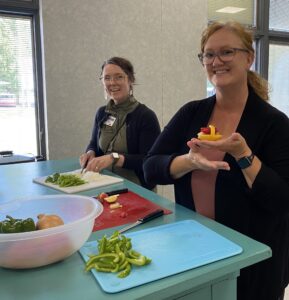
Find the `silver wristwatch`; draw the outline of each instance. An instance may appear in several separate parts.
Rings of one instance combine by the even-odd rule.
[[[113,159],[113,165],[115,165],[119,159],[120,157],[118,153],[117,152],[113,152],[112,151],[111,156]]]

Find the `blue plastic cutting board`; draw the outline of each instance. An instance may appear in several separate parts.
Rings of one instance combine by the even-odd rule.
[[[104,273],[91,270],[94,276],[104,291],[110,293],[115,293],[150,282],[175,274],[232,256],[236,255],[242,252],[242,248],[238,245],[211,230],[198,222],[191,220],[186,220],[125,234],[126,236],[131,238],[133,249],[152,259],[151,264],[143,267],[133,267],[129,276],[122,279],[118,278],[115,273]],[[89,260],[87,255],[97,253],[97,241],[88,242],[80,249],[80,253],[85,261]]]

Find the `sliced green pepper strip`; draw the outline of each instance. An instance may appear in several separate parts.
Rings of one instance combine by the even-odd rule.
[[[119,254],[121,252],[119,244],[116,244],[115,247],[115,252]]]
[[[131,268],[130,264],[127,264],[124,270],[119,273],[118,273],[117,277],[122,278],[126,277],[130,274],[131,270]]]
[[[46,182],[56,183],[60,176],[60,173],[55,173],[51,176],[48,176],[45,181]]]
[[[138,258],[142,255],[140,253],[132,249],[128,252],[129,257],[134,258]]]
[[[126,261],[126,257],[124,253],[120,251],[118,254],[120,259],[119,262],[120,265],[124,263]]]
[[[97,261],[96,264],[100,267],[109,268],[113,268],[111,269],[115,268],[115,263],[111,262],[109,262]]]
[[[99,260],[103,258],[112,258],[113,262],[117,263],[119,260],[119,256],[117,254],[113,253],[105,253],[97,255],[90,257],[90,258],[86,263],[87,266],[98,261]]]
[[[126,258],[126,260],[130,263],[134,265],[140,266],[144,266],[146,263],[146,257],[142,255],[138,258]]]
[[[146,260],[145,265],[147,265],[151,263],[152,262],[151,258],[149,258],[145,256]]]
[[[119,241],[119,240],[118,236],[114,236],[116,237],[111,237],[109,240],[110,243],[114,243]]]
[[[115,263],[113,262],[114,258],[112,257],[103,257],[98,260],[104,263],[110,264],[111,263]]]
[[[120,233],[119,235],[119,231],[115,231],[111,236],[112,239],[116,237],[119,237]]]
[[[119,270],[120,271],[124,270],[129,263],[126,259],[121,265],[120,263]]]
[[[100,261],[95,261],[97,262],[93,262],[86,266],[85,271],[87,272],[94,268],[97,270],[102,269],[107,270],[104,272],[113,272],[111,271],[115,269],[115,264],[112,263],[112,262],[108,264],[109,263],[104,263]]]
[[[130,240],[129,239],[126,243],[126,247],[128,251],[129,250],[132,248],[132,244]]]
[[[119,264],[115,264],[115,268],[110,272],[114,273],[119,271]]]
[[[101,254],[105,253],[107,243],[107,239],[106,236],[102,236],[104,237],[99,241],[98,246],[99,254]]]
[[[94,268],[95,263],[94,265],[94,263],[91,264],[86,266],[85,268],[85,272],[87,272]]]
[[[108,272],[110,273],[114,270],[111,268],[99,267],[96,263],[94,266],[94,267],[97,271],[104,272]]]

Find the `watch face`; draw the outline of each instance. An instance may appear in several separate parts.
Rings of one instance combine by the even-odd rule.
[[[240,168],[243,169],[247,168],[247,167],[251,166],[252,162],[253,162],[254,156],[252,153],[250,156],[244,157],[242,158],[237,162]]]
[[[119,158],[119,154],[114,152],[113,151],[112,155],[114,159],[118,159]]]

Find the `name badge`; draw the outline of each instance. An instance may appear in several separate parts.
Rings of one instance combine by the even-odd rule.
[[[108,117],[106,121],[104,121],[105,126],[106,125],[112,127],[116,119],[117,118],[111,115],[109,116]]]

